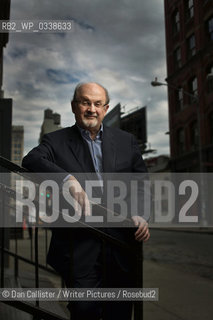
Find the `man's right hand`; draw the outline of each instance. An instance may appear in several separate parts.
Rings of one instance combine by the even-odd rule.
[[[91,215],[90,203],[88,197],[86,193],[83,189],[78,181],[74,176],[70,176],[65,183],[68,184],[69,190],[70,193],[75,200],[75,208],[74,208],[79,214],[83,213],[86,217],[87,216]],[[82,212],[79,212],[79,204],[81,209],[80,211]]]

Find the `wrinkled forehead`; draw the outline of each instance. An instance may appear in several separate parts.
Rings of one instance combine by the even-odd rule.
[[[78,89],[77,94],[77,98],[86,98],[92,100],[106,100],[106,94],[104,89],[100,86],[96,84],[84,84]]]

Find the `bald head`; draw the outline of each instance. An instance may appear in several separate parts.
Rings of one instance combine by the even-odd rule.
[[[72,102],[75,102],[81,94],[82,90],[85,88],[89,89],[91,92],[95,90],[96,90],[97,87],[102,88],[105,95],[105,104],[109,104],[110,99],[109,96],[107,89],[98,83],[94,82],[90,82],[86,83],[80,83],[76,86],[73,97]]]
[[[78,85],[75,90],[72,102],[71,101],[72,111],[75,115],[76,122],[78,126],[89,131],[92,137],[94,138],[100,129],[103,120],[106,114],[109,107],[108,103],[109,99],[108,92],[104,87],[99,84],[92,82],[87,83],[83,83]]]

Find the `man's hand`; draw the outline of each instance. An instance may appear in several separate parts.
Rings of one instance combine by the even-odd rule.
[[[78,211],[79,214],[83,213],[86,217],[87,216],[91,215],[90,204],[88,197],[86,193],[83,189],[78,181],[74,176],[70,176],[67,180],[66,183],[69,183],[69,191],[73,198],[76,200],[75,205],[75,210]],[[79,211],[79,204],[81,209],[80,212]]]
[[[132,219],[136,227],[138,227],[137,231],[135,233],[135,240],[139,241],[139,242],[143,241],[145,242],[150,238],[150,234],[148,226],[148,224],[142,217],[138,216],[132,216]]]

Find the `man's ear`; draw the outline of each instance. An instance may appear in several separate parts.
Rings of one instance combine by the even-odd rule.
[[[75,111],[76,105],[74,101],[71,101],[71,108],[73,113],[75,113]]]
[[[105,107],[105,111],[106,113],[109,107],[109,104],[105,105],[104,109]]]

